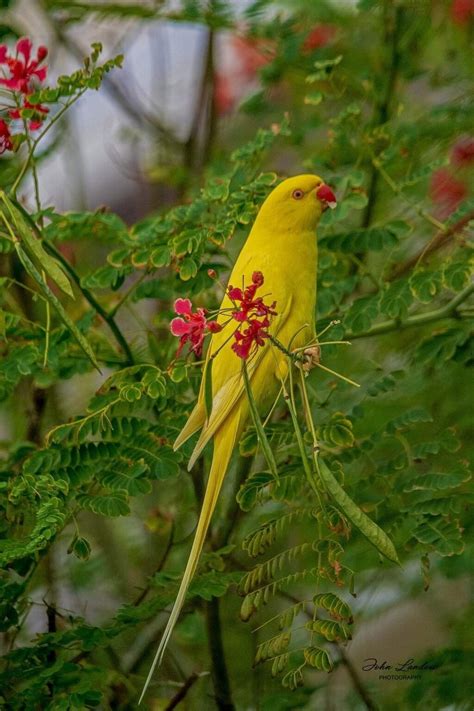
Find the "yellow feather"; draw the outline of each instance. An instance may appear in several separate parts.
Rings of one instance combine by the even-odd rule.
[[[265,281],[260,294],[267,295],[266,302],[275,300],[277,314],[271,322],[270,333],[286,346],[299,347],[313,339],[316,298],[317,249],[315,229],[324,208],[316,195],[316,189],[324,182],[315,175],[301,175],[284,181],[274,189],[262,206],[252,229],[242,249],[229,279],[229,284],[240,287],[243,282],[249,285],[253,271],[262,271]],[[204,377],[196,405],[174,445],[176,449],[202,427],[201,434],[189,463],[189,469],[212,437],[214,446],[212,461],[203,502],[191,550],[177,596],[140,698],[142,700],[157,664],[160,663],[183,605],[189,585],[195,572],[223,481],[235,447],[249,416],[241,373],[241,361],[226,342],[236,325],[231,323],[212,336],[208,351],[207,358],[214,355],[211,372],[212,384],[212,411],[206,418]],[[282,375],[286,376],[288,368],[285,355],[269,342],[249,358],[248,365],[252,390],[259,409],[269,408],[278,392]],[[228,295],[223,298],[221,309],[233,307]],[[294,190],[303,191],[304,197],[294,198]],[[228,315],[222,314],[218,317],[221,324],[228,320]]]

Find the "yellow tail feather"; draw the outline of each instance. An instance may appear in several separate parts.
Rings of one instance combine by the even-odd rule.
[[[193,543],[177,596],[143,689],[139,700],[140,704],[147,690],[156,666],[160,664],[181,610],[184,604],[188,588],[196,569],[210,523],[214,511],[235,443],[239,435],[241,418],[238,409],[225,422],[215,435],[214,440],[214,452],[205,494],[197,526]]]
[[[180,447],[196,432],[203,427],[206,417],[205,405],[200,398],[191,413],[186,423],[176,439],[172,448],[176,451]]]

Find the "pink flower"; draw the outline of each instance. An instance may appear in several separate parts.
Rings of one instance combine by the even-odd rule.
[[[10,131],[8,124],[2,119],[0,119],[0,154],[2,154],[7,150],[12,150],[13,148]]]
[[[34,89],[32,84],[35,79],[41,83],[45,80],[47,73],[47,66],[40,66],[48,54],[47,48],[43,46],[38,47],[35,60],[31,58],[32,46],[32,41],[28,38],[21,38],[16,45],[16,57],[8,56],[8,51],[5,45],[0,45],[0,64],[7,65],[10,72],[10,77],[0,79],[0,84],[13,91],[17,91],[27,95]],[[20,54],[23,58],[18,58]]]
[[[204,308],[199,308],[193,313],[192,308],[192,304],[190,300],[180,298],[175,301],[174,308],[178,317],[173,319],[170,324],[170,330],[172,334],[180,339],[180,341],[176,355],[177,358],[186,344],[190,343],[190,349],[199,357],[201,357],[204,339],[208,332],[214,333],[220,331],[222,327],[215,321],[208,321],[206,317],[206,312]]]

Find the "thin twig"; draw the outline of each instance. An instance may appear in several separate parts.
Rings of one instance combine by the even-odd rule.
[[[470,211],[453,224],[442,231],[440,230],[430,242],[420,251],[395,268],[390,275],[388,280],[393,281],[403,276],[419,265],[425,258],[447,245],[470,221],[474,219],[474,211]]]
[[[116,340],[126,357],[126,361],[122,365],[129,366],[134,365],[135,360],[127,341],[122,333],[115,320],[99,303],[88,289],[82,286],[79,276],[71,265],[55,247],[55,246],[48,242],[43,242],[44,248],[61,263],[64,268],[68,273],[81,291],[84,297],[94,309],[108,325]]]
[[[172,711],[180,702],[184,700],[189,691],[198,679],[204,675],[193,672],[186,680],[179,690],[172,698],[168,704],[164,707],[164,711]]]

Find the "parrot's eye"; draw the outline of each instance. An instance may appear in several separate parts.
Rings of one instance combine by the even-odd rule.
[[[292,197],[297,200],[301,199],[304,197],[304,193],[303,190],[299,189],[295,189],[292,194]]]

